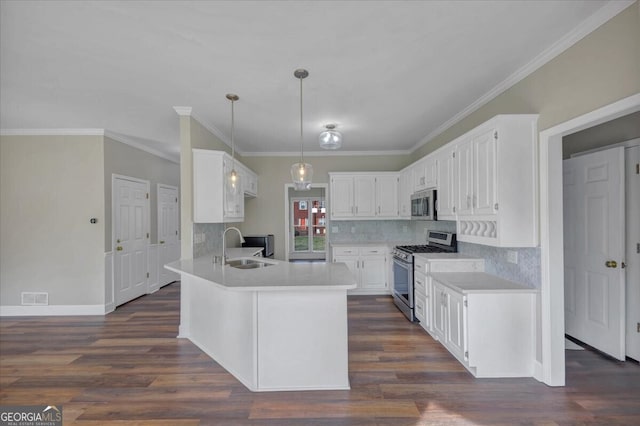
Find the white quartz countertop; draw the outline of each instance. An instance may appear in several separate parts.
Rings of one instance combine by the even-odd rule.
[[[432,279],[462,294],[475,293],[485,293],[498,292],[502,293],[509,292],[521,292],[536,293],[537,289],[527,287],[521,284],[508,280],[483,272],[444,272],[440,273],[430,273]]]
[[[263,260],[274,265],[266,267],[253,269],[238,269],[228,265],[214,264],[211,256],[194,259],[180,260],[166,264],[165,268],[178,273],[188,275],[206,280],[219,287],[230,290],[243,291],[264,291],[317,290],[325,289],[330,290],[342,289],[346,290],[356,288],[356,279],[344,263],[292,263],[270,259],[254,258],[258,261]],[[232,249],[227,250],[229,259],[245,257],[250,256],[240,256],[232,257]]]
[[[450,260],[454,261],[461,260],[484,260],[480,258],[459,253],[413,253],[414,258],[417,258],[429,260]]]

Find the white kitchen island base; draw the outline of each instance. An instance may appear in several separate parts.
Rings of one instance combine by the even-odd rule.
[[[179,336],[190,340],[252,391],[337,390],[349,390],[348,365],[347,301],[346,290],[356,285],[294,286],[289,285],[239,288],[215,284],[209,279],[182,271],[181,296],[181,319]],[[254,274],[256,279],[269,279],[281,265],[275,265],[260,271],[226,271],[227,282],[232,274]],[[302,265],[292,266],[282,264],[285,270],[294,269],[293,275],[300,275]]]

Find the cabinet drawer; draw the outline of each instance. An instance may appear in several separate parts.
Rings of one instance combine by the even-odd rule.
[[[334,255],[359,255],[359,248],[355,247],[334,247],[333,250]]]
[[[424,324],[426,316],[426,297],[421,292],[415,292],[414,309],[414,313],[417,319],[423,324]]]
[[[428,260],[421,257],[418,257],[414,256],[414,270],[417,272],[421,272],[426,274],[429,270],[428,265]]]
[[[416,292],[419,292],[426,296],[426,279],[427,279],[425,275],[418,273],[416,273],[414,277],[414,287]]]
[[[383,247],[364,247],[360,248],[360,254],[363,255],[382,255],[386,254],[386,249]]]

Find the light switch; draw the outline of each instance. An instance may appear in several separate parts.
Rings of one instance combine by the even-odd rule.
[[[510,263],[517,264],[518,262],[518,252],[513,250],[508,250],[507,253],[507,261]]]

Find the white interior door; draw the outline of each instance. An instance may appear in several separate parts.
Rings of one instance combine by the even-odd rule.
[[[624,150],[620,147],[572,158],[564,161],[563,167],[564,179],[564,223],[565,309],[565,333],[621,360],[625,360],[625,288],[624,271],[621,267],[624,251]]]
[[[626,255],[625,259],[626,265],[626,285],[627,292],[626,296],[627,316],[626,355],[640,362],[640,145],[625,149],[625,170],[626,178],[625,182],[626,196]]]
[[[116,306],[120,305],[147,293],[147,288],[149,228],[149,217],[148,182],[133,180],[114,176],[113,183],[113,200],[114,206],[113,215],[114,237],[114,290]]]
[[[168,270],[163,266],[180,258],[180,247],[178,243],[179,216],[178,211],[178,188],[162,184],[158,184],[157,193],[158,207],[158,227],[159,269],[159,285],[162,286],[180,279],[177,273]]]

